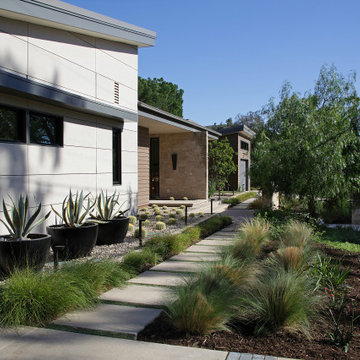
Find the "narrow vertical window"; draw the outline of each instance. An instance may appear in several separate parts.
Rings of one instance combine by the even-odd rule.
[[[113,129],[113,183],[116,184],[121,184],[121,131],[118,129]]]
[[[0,141],[7,141],[12,142],[25,141],[25,112],[21,110],[4,107],[0,105]]]

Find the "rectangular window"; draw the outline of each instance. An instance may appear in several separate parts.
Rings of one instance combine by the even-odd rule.
[[[249,144],[247,142],[243,141],[241,141],[241,149],[244,150],[248,151],[249,149]]]
[[[47,115],[39,113],[29,112],[29,135],[30,143],[36,144],[47,145],[54,145],[63,146],[63,122],[62,118]]]
[[[116,184],[121,184],[121,130],[117,129],[113,129],[113,183]]]
[[[20,110],[0,106],[0,141],[25,141],[25,112]]]

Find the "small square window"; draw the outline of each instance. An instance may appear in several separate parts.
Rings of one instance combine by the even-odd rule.
[[[4,107],[0,106],[0,141],[25,141],[25,112],[20,110]]]
[[[29,117],[29,133],[30,143],[45,145],[54,145],[63,146],[63,123],[62,118],[60,118],[43,114],[30,112]]]
[[[249,144],[247,142],[243,141],[241,141],[241,149],[244,150],[248,151],[249,149]]]

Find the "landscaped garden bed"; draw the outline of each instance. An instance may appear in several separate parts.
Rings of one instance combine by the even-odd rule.
[[[199,275],[192,277],[186,285],[175,290],[180,300],[168,304],[168,310],[151,324],[146,327],[139,336],[140,340],[221,350],[262,354],[302,359],[360,359],[360,328],[359,324],[360,306],[360,263],[359,254],[322,245],[321,241],[331,242],[324,231],[311,232],[311,239],[303,241],[308,234],[309,227],[302,225],[285,234],[283,225],[287,218],[281,220],[274,219],[269,238],[267,232],[254,232],[248,236],[241,234],[236,246],[229,252],[224,252],[222,261],[211,265]],[[256,244],[252,248],[245,243]]]

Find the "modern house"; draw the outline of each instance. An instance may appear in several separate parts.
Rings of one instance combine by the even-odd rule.
[[[156,36],[154,32],[85,10],[58,0],[1,0],[0,6],[0,198],[25,192],[44,205],[44,211],[49,209],[50,204],[60,204],[70,188],[95,192],[101,189],[112,191],[117,190],[125,202],[124,207],[136,208],[138,187],[137,149],[138,133],[138,48],[155,45]]]
[[[209,140],[218,138],[221,134],[143,103],[138,103],[138,49],[155,45],[156,36],[154,32],[132,25],[56,0],[0,0],[0,199],[25,193],[30,194],[31,200],[42,201],[44,212],[49,210],[51,204],[60,206],[70,187],[74,190],[82,189],[96,194],[100,189],[119,192],[125,207],[135,212],[138,205],[147,205],[149,199],[174,197],[207,198],[207,145]]]
[[[221,138],[225,138],[229,140],[230,145],[236,153],[234,156],[234,161],[236,165],[237,171],[233,174],[230,175],[228,181],[230,190],[238,191],[246,191],[250,190],[250,183],[249,170],[251,162],[250,154],[251,152],[251,139],[255,136],[255,132],[251,130],[248,126],[239,124],[225,129],[217,130],[222,134]]]

